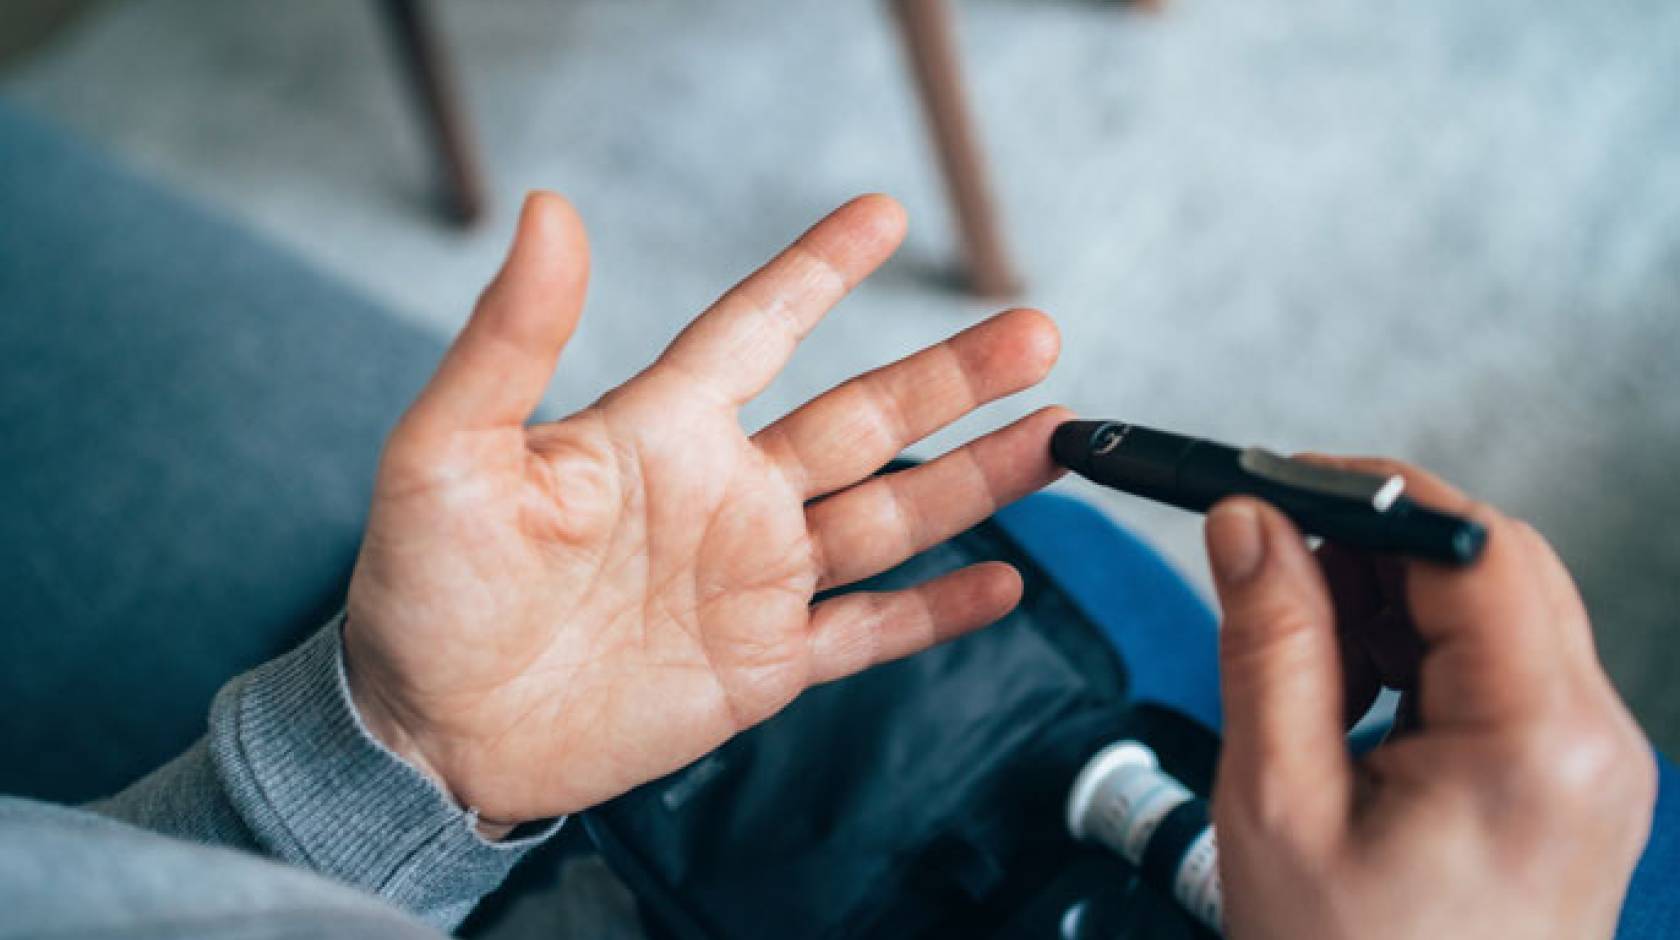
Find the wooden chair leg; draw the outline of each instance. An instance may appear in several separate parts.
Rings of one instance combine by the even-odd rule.
[[[484,187],[471,137],[447,61],[423,0],[381,0],[380,4],[399,58],[420,111],[443,175],[448,208],[455,221],[469,225],[481,216],[485,204]]]
[[[910,59],[910,63],[947,186],[948,195],[959,224],[972,291],[982,296],[999,297],[1017,293],[1019,286],[1003,241],[982,155],[968,109],[957,48],[954,15],[948,0],[890,0]]]

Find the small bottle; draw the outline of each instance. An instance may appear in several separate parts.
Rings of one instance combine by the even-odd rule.
[[[1222,932],[1222,897],[1218,874],[1217,850],[1206,802],[1164,771],[1152,749],[1140,742],[1128,740],[1109,745],[1090,759],[1075,780],[1066,806],[1069,831],[1077,840],[1103,843],[1137,868],[1144,880],[1174,897],[1189,912],[1215,932]]]

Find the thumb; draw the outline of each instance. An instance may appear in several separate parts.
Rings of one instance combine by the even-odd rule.
[[[1350,797],[1351,771],[1342,730],[1342,686],[1332,601],[1321,572],[1293,524],[1274,508],[1251,498],[1222,501],[1207,517],[1206,540],[1223,617],[1220,638],[1221,679],[1226,729],[1218,779],[1220,812],[1237,812],[1273,834],[1310,838],[1331,833],[1345,817]]]
[[[560,353],[574,331],[585,298],[589,265],[588,245],[583,226],[574,208],[560,195],[535,190],[527,196],[507,258],[404,422],[422,433],[519,424],[526,420],[542,398]]]

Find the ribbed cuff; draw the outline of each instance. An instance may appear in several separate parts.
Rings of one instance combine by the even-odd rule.
[[[386,748],[367,731],[352,705],[343,664],[341,614],[296,650],[228,683],[218,695],[211,711],[210,747],[215,766],[231,802],[262,846],[278,858],[372,891],[446,929],[463,919],[481,897],[498,886],[525,852],[552,836],[564,820],[559,818],[532,836],[494,843],[477,834],[474,816],[457,805],[427,777]]]

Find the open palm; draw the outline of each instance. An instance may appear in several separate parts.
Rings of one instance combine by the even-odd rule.
[[[805,689],[1001,618],[1017,602],[1021,582],[1005,564],[979,565],[902,592],[848,594],[812,604],[816,591],[866,578],[963,529],[1055,477],[1045,442],[1060,415],[1043,411],[915,469],[877,478],[871,474],[905,447],[981,404],[1039,381],[1056,358],[1057,333],[1042,313],[1008,312],[900,362],[845,383],[749,437],[738,410],[769,383],[819,317],[890,254],[903,236],[903,212],[885,197],[863,197],[838,210],[694,321],[652,366],[587,409],[558,422],[526,426],[582,308],[588,262],[582,227],[563,199],[539,193],[529,200],[510,256],[430,383],[390,438],[382,461],[370,522],[351,587],[345,640],[352,690],[371,729],[488,820],[506,824],[580,810],[682,766],[778,710]]]

